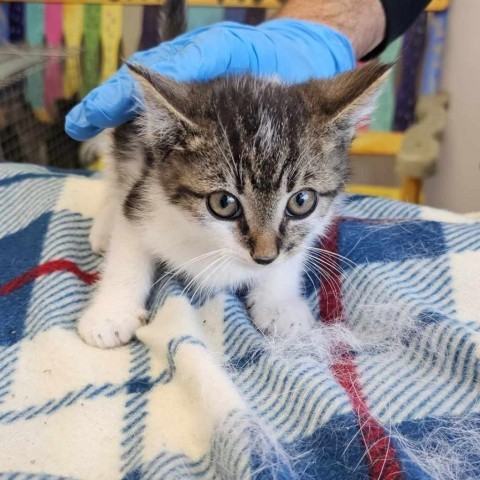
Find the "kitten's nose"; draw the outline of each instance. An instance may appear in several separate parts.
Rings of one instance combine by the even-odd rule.
[[[280,249],[280,241],[274,232],[267,232],[254,235],[252,235],[251,256],[255,262],[261,265],[267,265],[273,262],[278,257]]]
[[[261,265],[267,265],[272,263],[277,257],[278,256],[273,256],[275,257],[252,257],[255,262]]]

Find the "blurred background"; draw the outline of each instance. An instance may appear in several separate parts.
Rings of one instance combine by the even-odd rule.
[[[382,54],[381,62],[400,58],[389,84],[379,100],[378,109],[359,131],[351,151],[354,176],[351,192],[384,196],[463,212],[480,211],[480,40],[477,34],[480,17],[480,2],[476,0],[434,0],[409,31]],[[138,50],[150,48],[158,43],[157,22],[162,5],[152,0],[121,0],[96,3],[66,0],[62,3],[20,2],[0,2],[0,161],[26,162],[65,168],[101,168],[101,162],[83,164],[79,157],[79,144],[68,138],[63,131],[64,116],[86,93],[114,73],[123,60]],[[188,30],[220,21],[229,20],[255,25],[273,16],[280,5],[280,0],[191,0],[188,11]]]

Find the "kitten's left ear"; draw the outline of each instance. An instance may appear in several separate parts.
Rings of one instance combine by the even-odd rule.
[[[182,82],[178,82],[171,78],[160,74],[136,64],[126,64],[135,80],[139,83],[143,95],[145,112],[144,111],[145,129],[145,133],[157,140],[166,140],[169,138],[174,138],[178,132],[182,132],[195,131],[197,127],[193,121],[189,118],[189,113],[187,109],[192,97],[190,85]]]
[[[323,116],[329,121],[342,121],[353,127],[372,112],[381,89],[394,64],[384,64],[374,61],[356,69],[342,74],[328,80],[311,81],[303,86],[304,98],[308,101],[310,110]]]

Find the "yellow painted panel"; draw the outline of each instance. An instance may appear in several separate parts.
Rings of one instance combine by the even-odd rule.
[[[352,184],[354,185],[350,185],[345,189],[348,193],[364,195],[387,198],[395,200],[404,201],[402,197],[402,191],[400,187],[387,187],[383,186]],[[420,205],[425,205],[425,197],[422,192],[420,195]]]
[[[123,27],[123,7],[119,5],[103,5],[101,11],[101,30],[100,34],[102,51],[101,81],[105,81],[118,70],[118,65]]]
[[[359,132],[352,145],[350,153],[354,155],[388,155],[395,156],[400,149],[403,140],[404,134],[400,132],[388,132],[367,131],[363,132]]]
[[[78,4],[66,4],[63,10],[63,27],[65,46],[68,48],[72,48],[80,50],[82,42],[83,33],[84,5]],[[71,53],[67,56],[65,68],[64,85],[64,94],[66,99],[69,99],[79,92],[80,88],[80,80],[81,76],[80,67],[80,54]]]

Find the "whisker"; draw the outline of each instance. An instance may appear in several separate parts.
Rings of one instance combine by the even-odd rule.
[[[355,291],[353,283],[349,275],[346,271],[341,269],[336,263],[333,263],[333,260],[325,259],[320,256],[313,256],[306,252],[307,257],[313,261],[318,262],[317,267],[322,267],[322,272],[326,271],[330,273],[335,273],[342,277],[342,283],[346,283],[349,288],[353,291]]]
[[[185,262],[171,270],[164,273],[159,279],[155,281],[151,287],[152,288],[157,284],[164,278],[169,275],[173,277],[186,266],[213,255],[215,255],[226,250],[226,249],[222,248],[222,249],[215,250],[198,256]]]
[[[359,265],[354,262],[350,259],[336,252],[334,252],[324,249],[320,247],[306,246],[307,250],[315,251],[326,255],[330,255],[341,259],[350,265],[354,267],[359,267]]]
[[[204,268],[196,275],[192,278],[184,288],[181,293],[183,294],[188,293],[189,290],[191,286],[195,284],[199,278],[211,269],[215,265],[219,262],[223,260],[225,257],[225,253],[218,258],[214,260],[210,263]]]
[[[203,286],[214,273],[218,271],[218,270],[225,262],[229,260],[229,256],[224,256],[222,262],[216,265],[200,283],[197,287],[193,294],[191,298],[191,302],[193,303],[196,293],[200,290],[199,294],[201,294]]]
[[[233,260],[230,256],[226,261],[221,264],[218,273],[219,274],[229,266],[233,261]],[[206,293],[206,298],[208,298],[213,294],[215,287],[215,285],[211,285],[211,286]]]
[[[173,273],[170,274],[170,277],[161,288],[160,292],[164,291],[171,282],[175,277],[175,276],[182,267],[189,262],[186,262],[176,269],[174,269]],[[207,257],[210,256],[214,254],[218,254],[219,251],[223,251],[225,249],[221,249],[213,252],[209,252],[209,255],[205,255],[204,259],[205,258],[209,258]],[[160,278],[164,278],[168,273],[164,275]],[[199,272],[200,275],[203,272]],[[185,289],[182,292],[183,295]],[[197,259],[193,259],[191,260],[195,260]]]
[[[308,267],[307,268],[305,271],[305,273],[310,281],[310,282],[314,288],[315,286],[315,284],[311,277],[310,278]]]

